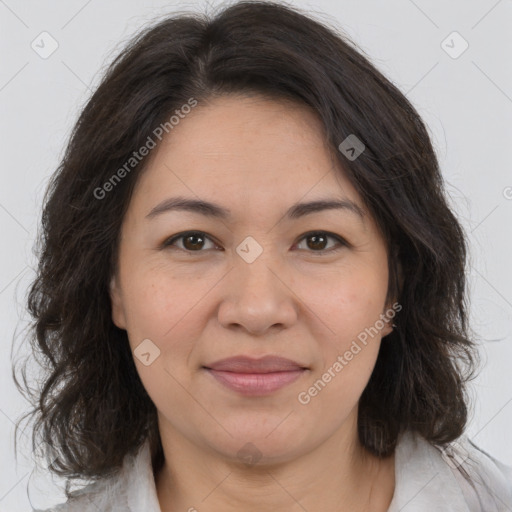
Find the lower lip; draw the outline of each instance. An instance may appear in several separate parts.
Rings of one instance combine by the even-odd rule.
[[[249,374],[251,373],[239,373],[215,370],[207,368],[207,371],[219,382],[232,390],[245,395],[254,396],[259,396],[269,394],[278,390],[298,379],[306,370],[304,369],[267,373]]]

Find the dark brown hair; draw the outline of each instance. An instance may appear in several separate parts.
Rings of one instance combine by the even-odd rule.
[[[358,425],[361,443],[372,453],[382,457],[393,453],[399,433],[407,429],[420,433],[433,444],[442,445],[455,439],[464,431],[469,410],[465,384],[474,374],[475,354],[468,327],[465,273],[467,243],[462,229],[448,205],[438,162],[425,125],[407,98],[379,72],[345,35],[297,10],[281,3],[243,1],[221,9],[215,16],[188,13],[168,17],[140,32],[112,62],[99,86],[81,112],[59,167],[50,181],[44,201],[36,278],[29,289],[28,308],[34,320],[29,342],[44,371],[35,391],[29,391],[34,419],[33,449],[42,441],[53,472],[69,479],[97,479],[116,473],[126,454],[135,452],[149,437],[155,472],[162,466],[163,456],[155,408],[137,373],[125,331],[113,325],[108,284],[116,269],[120,227],[137,180],[148,161],[143,159],[102,199],[97,193],[170,116],[193,97],[199,106],[218,95],[253,94],[300,103],[312,108],[324,125],[327,142],[385,236],[388,247],[390,276],[388,298],[395,297],[403,308],[394,320],[397,326],[382,345],[374,371],[360,399]],[[355,160],[347,159],[337,148],[352,133],[364,143],[365,151]]]

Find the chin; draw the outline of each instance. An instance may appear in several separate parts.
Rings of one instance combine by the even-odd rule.
[[[289,417],[285,415],[273,415],[270,420],[268,416],[262,417],[260,412],[259,418],[252,420],[246,416],[239,422],[218,420],[232,436],[219,426],[218,434],[212,438],[210,432],[205,434],[205,441],[214,450],[227,459],[243,462],[248,461],[248,465],[276,464],[284,462],[312,449],[315,444],[315,439],[304,430],[304,423],[292,418],[293,412]],[[318,444],[322,441],[318,438]]]

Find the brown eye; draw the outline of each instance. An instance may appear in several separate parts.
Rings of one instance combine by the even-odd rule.
[[[336,235],[322,231],[306,233],[301,239],[306,241],[307,250],[309,249],[313,252],[329,252],[334,251],[338,249],[343,246],[349,245],[340,237]],[[329,239],[333,240],[338,243],[333,246],[327,247],[329,243]],[[298,245],[300,245],[301,241]]]
[[[164,241],[163,247],[173,246],[184,251],[191,252],[204,252],[205,245],[208,241],[211,243],[211,247],[206,247],[206,249],[215,248],[216,246],[210,238],[202,232],[192,231],[194,232],[188,232],[173,236],[165,242]],[[181,241],[181,246],[175,242]]]
[[[183,238],[183,246],[188,250],[194,250],[201,249],[204,244],[205,239],[202,235],[192,234],[184,237]]]
[[[312,234],[314,235],[309,235],[307,238],[308,242],[307,243],[308,247],[315,250],[324,250],[327,243],[328,237],[323,234]]]

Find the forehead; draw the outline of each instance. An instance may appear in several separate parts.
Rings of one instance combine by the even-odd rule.
[[[151,156],[137,186],[139,199],[146,205],[173,195],[196,196],[243,209],[252,205],[256,208],[293,203],[303,199],[316,199],[327,195],[348,198],[361,203],[357,194],[329,149],[321,121],[307,106],[257,97],[226,96],[214,99],[205,105],[198,105],[175,126],[167,134]]]

